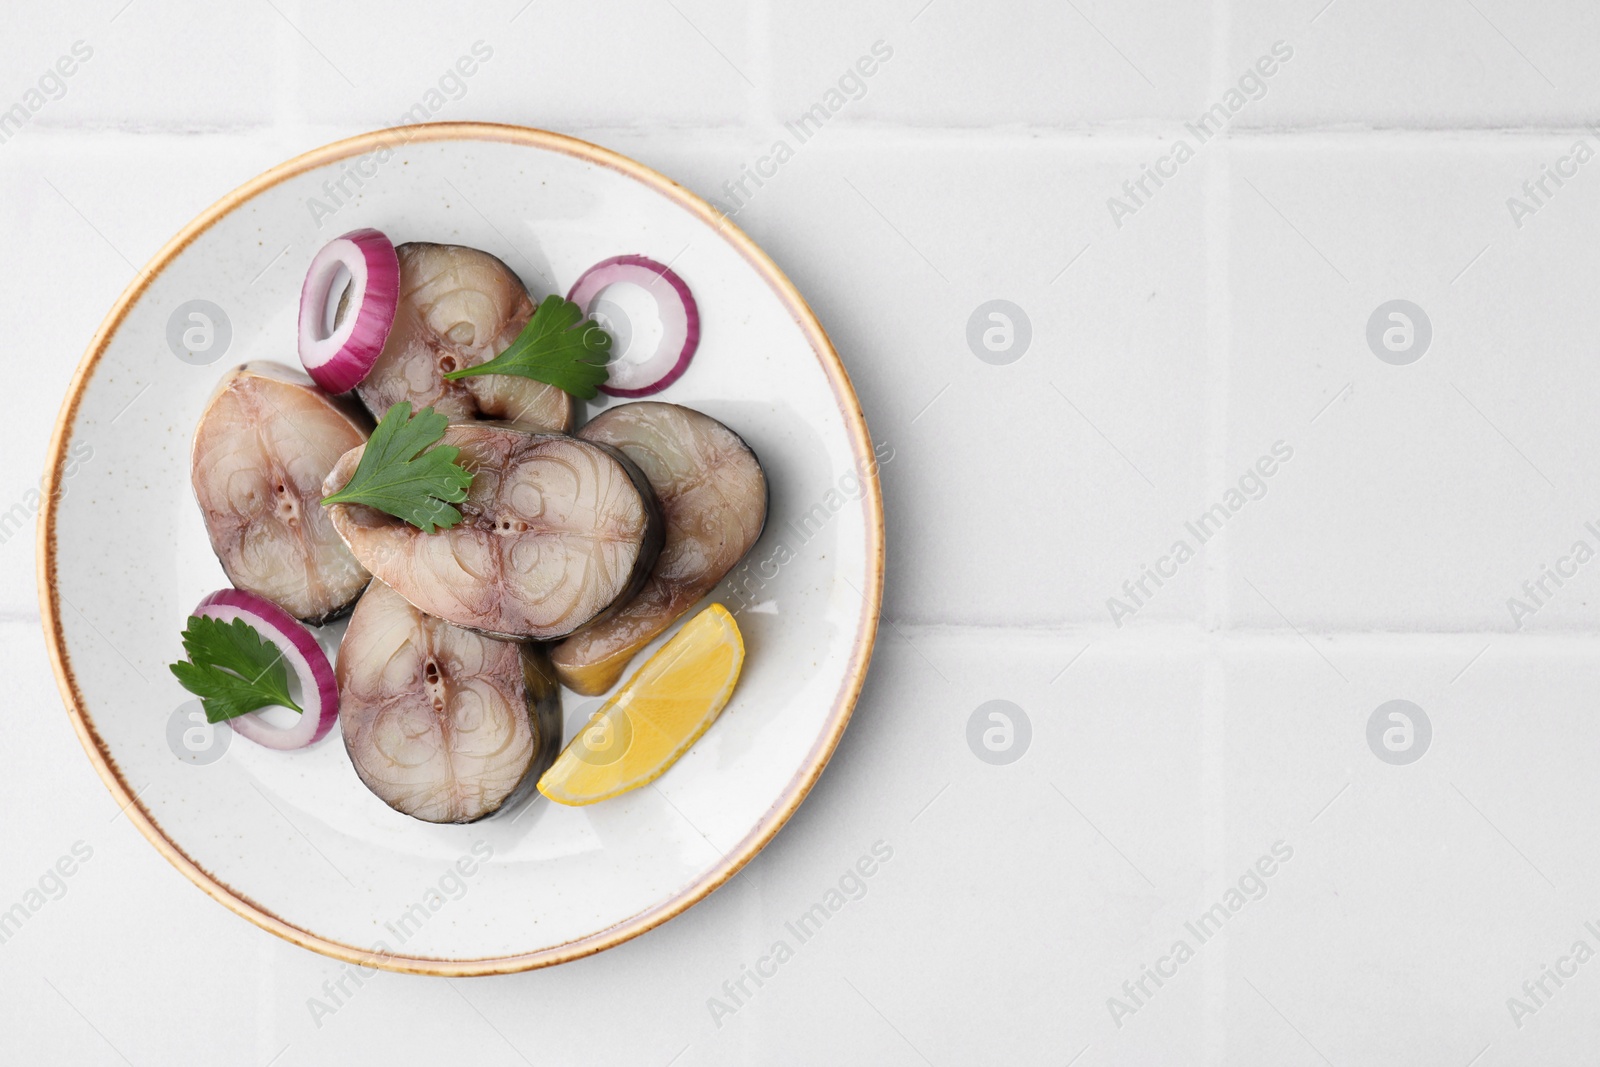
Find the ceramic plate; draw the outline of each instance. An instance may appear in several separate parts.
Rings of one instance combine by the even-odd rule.
[[[109,312],[75,376],[52,442],[40,546],[41,609],[60,687],[89,757],[132,822],[181,871],[214,898],[267,930],[317,951],[374,967],[450,975],[508,972],[563,962],[618,944],[680,913],[727,880],[774,836],[814,784],[844,731],[870,659],[882,588],[882,521],[873,445],[843,366],[803,299],[767,256],[703,202],[659,174],[607,150],[545,131],[479,124],[442,124],[369,134],[316,150],[262,175],[209,209],[167,244]],[[210,551],[188,478],[189,439],[204,402],[225,371],[249,359],[297,364],[293,340],[299,288],[311,254],[332,236],[369,225],[395,238],[466,244],[492,251],[517,270],[536,297],[565,290],[585,267],[617,253],[640,253],[671,264],[697,295],[705,332],[689,371],[659,398],[698,408],[734,427],[762,457],[773,493],[766,533],[746,561],[713,595],[736,611],[749,652],[733,701],[705,737],[654,786],[587,808],[562,808],[540,799],[495,819],[468,826],[431,826],[393,812],[361,786],[336,735],[297,753],[272,752],[208,726],[169,672],[187,614],[204,593],[228,584]],[[596,702],[565,693],[568,738]],[[343,625],[318,635],[331,651]]]

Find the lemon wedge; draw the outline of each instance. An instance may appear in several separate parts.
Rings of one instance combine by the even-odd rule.
[[[591,718],[537,783],[539,791],[556,803],[575,806],[597,803],[648,784],[669,769],[709,727],[725,707],[738,680],[744,659],[743,639],[732,615],[719,603],[700,612],[650,658]]]

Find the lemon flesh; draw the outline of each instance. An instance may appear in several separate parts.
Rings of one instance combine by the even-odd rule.
[[[575,806],[597,803],[648,784],[669,769],[713,723],[727,703],[738,680],[744,659],[744,643],[734,618],[722,604],[713,604],[695,616],[633,675],[622,688],[596,712],[537,783],[539,791],[556,803]]]

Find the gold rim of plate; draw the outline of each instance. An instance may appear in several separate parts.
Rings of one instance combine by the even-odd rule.
[[[224,196],[183,228],[150,261],[116,301],[92,339],[72,379],[51,437],[43,486],[37,552],[42,623],[57,684],[84,749],[121,810],[162,855],[208,895],[261,928],[305,948],[364,967],[450,977],[512,973],[559,964],[603,951],[652,929],[688,909],[731,878],[774,837],[808,795],[841,739],[862,688],[875,641],[884,580],[884,529],[881,494],[870,434],[846,369],[807,302],[774,262],[744,233],[702,199],[656,171],[608,149],[551,131],[493,123],[447,122],[373,131],[317,148],[269,170]],[[823,730],[803,764],[765,815],[718,863],[668,899],[607,928],[562,944],[512,956],[448,959],[381,953],[324,937],[280,917],[205,870],[163,830],[124,779],[85,706],[64,641],[57,584],[57,491],[83,393],[127,314],[151,283],[190,243],[223,218],[285,180],[326,165],[406,142],[475,141],[507,143],[560,152],[618,172],[654,189],[701,219],[739,252],[774,291],[806,336],[827,377],[850,436],[857,467],[866,473],[862,498],[866,518],[868,582],[863,594],[859,627],[845,676]]]

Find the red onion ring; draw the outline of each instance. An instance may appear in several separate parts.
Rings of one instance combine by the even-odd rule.
[[[285,729],[271,726],[255,712],[226,720],[236,733],[269,749],[290,750],[307,746],[326,736],[338,718],[339,695],[334,672],[324,651],[304,626],[270,601],[253,594],[232,588],[214,592],[200,601],[192,614],[225,622],[242,619],[282,651],[284,661],[300,680],[302,712],[294,726]]]
[[[379,231],[368,228],[352,231],[328,243],[312,259],[302,290],[299,312],[298,349],[302,365],[319,386],[334,394],[348,391],[365,378],[382,351],[394,321],[400,288],[398,257],[393,243]],[[336,327],[332,321],[336,309],[334,289],[342,274],[348,274],[350,299],[346,314]]]
[[[700,318],[696,301],[687,285],[668,267],[644,256],[626,255],[609,258],[587,269],[573,285],[567,298],[589,314],[597,297],[606,287],[623,281],[644,288],[656,302],[664,333],[656,351],[640,363],[615,360],[608,365],[609,381],[598,389],[608,395],[629,398],[645,397],[663,390],[684,374],[700,340]]]

